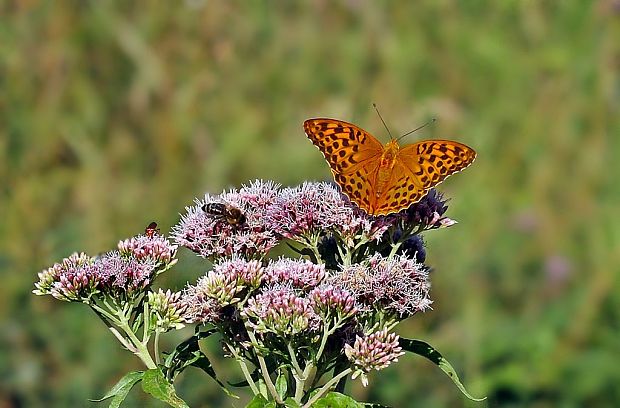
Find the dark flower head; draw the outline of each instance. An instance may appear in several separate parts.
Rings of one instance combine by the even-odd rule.
[[[262,293],[249,299],[247,305],[241,314],[248,319],[248,324],[259,333],[273,333],[279,336],[290,337],[303,333],[316,331],[320,325],[320,319],[313,309],[311,300],[301,296],[289,285],[275,285],[265,289]]]
[[[300,259],[296,260],[285,258],[281,258],[275,261],[271,261],[265,269],[265,281],[272,284],[281,283],[290,283],[294,288],[303,289],[311,288],[317,286],[325,277],[325,266],[322,264],[315,264],[307,260]]]
[[[401,211],[398,215],[404,222],[407,226],[407,224],[419,225],[427,229],[434,228],[438,228],[442,226],[440,222],[448,208],[447,203],[448,200],[443,198],[443,195],[433,188],[422,199],[405,210]]]
[[[39,295],[50,294],[57,299],[67,301],[78,301],[89,302],[90,298],[98,292],[99,277],[95,270],[91,267],[95,259],[83,253],[75,253],[38,274],[39,280],[35,285],[34,294]]]
[[[405,354],[399,344],[399,336],[394,333],[388,333],[387,328],[363,337],[357,336],[355,342],[352,346],[348,344],[345,345],[345,354],[357,369],[352,376],[354,379],[361,375],[361,379],[364,386],[368,385],[368,380],[365,374],[373,370],[381,370],[387,367],[393,362],[397,362],[399,357]]]
[[[355,295],[360,308],[366,311],[376,309],[388,311],[402,317],[410,316],[419,311],[423,311],[430,307],[431,301],[428,296],[430,286],[427,267],[404,255],[387,258],[375,254],[367,263],[350,265],[329,279],[330,283],[348,290]]]
[[[422,237],[419,235],[412,235],[405,240],[397,252],[397,254],[403,254],[419,263],[425,262],[426,258],[426,251]]]
[[[334,270],[338,270],[342,261],[341,257],[338,250],[338,243],[336,239],[333,235],[328,235],[321,237],[318,243],[317,248],[319,254],[325,265],[326,269]]]
[[[415,260],[416,262],[423,263],[426,259],[426,251],[424,241],[421,235],[417,234],[407,236],[397,250],[395,255],[405,255],[410,258]],[[391,237],[392,242],[398,242],[402,237],[402,229],[396,228]],[[387,246],[380,251],[382,256],[387,257],[392,250],[392,246]]]
[[[186,214],[182,216],[180,222],[172,228],[172,237],[177,244],[185,247],[206,258],[229,257],[235,255],[247,258],[261,258],[278,242],[266,221],[266,207],[273,202],[278,191],[279,186],[271,182],[255,181],[248,186],[244,186],[238,191],[234,189],[216,196],[206,195],[204,200],[197,200],[195,205],[186,208]],[[240,213],[239,222],[231,223],[227,217],[218,212],[204,211],[211,207],[211,203],[229,206]]]

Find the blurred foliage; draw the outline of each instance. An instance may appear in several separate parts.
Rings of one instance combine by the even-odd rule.
[[[406,138],[410,142],[423,138],[453,138],[475,147],[480,155],[473,167],[452,178],[440,188],[452,198],[449,214],[461,222],[454,228],[428,233],[429,264],[434,266],[434,310],[414,318],[400,328],[401,335],[427,340],[451,360],[474,395],[488,395],[487,403],[467,403],[444,375],[429,363],[411,356],[372,378],[368,389],[352,384],[355,397],[400,406],[604,407],[620,406],[620,278],[620,222],[618,217],[620,162],[620,1],[440,1],[244,2],[213,0],[150,2],[6,0],[0,3],[0,274],[0,407],[41,407],[94,406],[86,398],[100,396],[126,372],[140,368],[138,360],[126,353],[86,308],[31,295],[37,272],[74,251],[104,252],[156,219],[166,231],[193,198],[256,178],[272,179],[286,185],[331,177],[322,157],[305,137],[300,125],[307,117],[324,116],[353,121],[386,141],[387,136],[370,105],[376,101],[393,132],[401,134],[435,116],[437,124]],[[207,376],[189,371],[179,379],[179,394],[194,406],[231,406]],[[184,250],[178,268],[160,284],[178,289],[204,272],[207,265]],[[240,379],[230,361],[214,360],[218,372],[231,381]],[[127,406],[160,406],[134,390]],[[169,348],[190,332],[167,335]],[[212,342],[209,355],[217,356],[218,343]]]

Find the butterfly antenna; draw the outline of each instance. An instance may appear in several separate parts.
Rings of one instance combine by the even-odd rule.
[[[384,126],[386,129],[391,140],[393,139],[393,138],[390,131],[380,113],[378,109],[376,104],[374,103],[372,104]]]
[[[406,133],[398,138],[397,141],[401,140],[404,137],[421,129],[435,122],[437,118],[433,118],[421,126],[418,127]]]

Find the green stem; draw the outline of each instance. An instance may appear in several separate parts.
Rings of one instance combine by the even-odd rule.
[[[134,352],[135,355],[140,358],[147,367],[147,368],[152,369],[157,368],[157,364],[153,360],[150,354],[146,345],[148,338],[144,343],[140,341],[132,330],[126,317],[119,310],[119,317],[122,321],[118,326],[126,333],[129,339],[133,344],[136,349]]]
[[[115,316],[99,306],[93,303],[90,306],[95,312],[105,323],[109,328],[111,323],[118,326],[120,324],[120,320],[118,320]]]
[[[260,391],[252,378],[244,358],[238,354],[234,347],[229,344],[225,342],[224,343],[229,350],[234,356],[242,371],[254,395],[259,395]]]
[[[398,242],[392,245],[392,249],[389,255],[388,254],[388,258],[395,256],[398,250],[404,241],[400,241],[400,239]]]
[[[291,362],[296,373],[301,376],[302,374],[302,370],[298,363],[297,359],[295,355],[295,352],[290,343],[291,342],[287,342],[287,349],[291,358]]]
[[[321,343],[318,351],[315,357],[315,361],[317,361],[318,362],[321,357],[327,342],[328,337],[340,326],[341,321],[342,323],[342,319],[338,318],[339,319],[335,319],[334,324],[332,328],[328,328],[327,324],[324,325],[323,334],[321,341]],[[329,316],[326,316],[326,322],[329,318]]]
[[[309,408],[320,398],[332,387],[337,384],[339,380],[347,375],[352,372],[352,368],[347,368],[347,369],[335,376],[316,392],[314,396],[310,399],[309,399],[307,403],[302,406],[302,408]]]
[[[149,305],[148,301],[144,302],[143,311],[143,338],[142,342],[144,343],[148,342],[148,338],[150,335],[150,330],[151,320],[149,312]],[[156,357],[157,359],[157,355],[156,353]]]
[[[158,366],[160,363],[159,344],[160,335],[160,331],[156,329],[155,331],[154,344],[154,351],[155,361]]]
[[[293,367],[293,376],[295,380],[295,389],[294,400],[300,403],[302,396],[303,398],[303,393],[307,376],[305,375],[305,371],[302,370],[299,364],[295,355],[295,352],[290,343],[288,341],[287,346],[291,360],[291,363]]]
[[[110,326],[106,321],[108,327],[119,341],[125,347],[133,353],[150,369],[158,367],[151,357],[146,345],[148,338],[143,342],[139,340],[129,325],[129,315],[131,308],[124,307],[123,309],[111,306],[107,299],[103,299],[103,304],[109,309],[107,310],[97,304],[92,304],[91,306],[101,318],[103,316],[120,329],[126,334],[126,338],[119,333],[115,328]],[[110,312],[115,311],[116,316]]]
[[[277,404],[283,404],[284,402],[281,398],[276,389],[270,377],[264,358],[260,354],[258,347],[259,345],[252,331],[248,330],[247,332],[250,339],[255,346],[257,359],[258,359],[261,372],[266,384],[267,388]]]

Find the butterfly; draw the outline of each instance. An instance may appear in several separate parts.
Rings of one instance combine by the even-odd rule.
[[[221,219],[225,221],[231,225],[239,225],[244,224],[246,220],[245,216],[241,210],[227,203],[214,202],[205,203],[202,207],[202,210],[206,213],[212,215]]]
[[[330,167],[336,182],[347,196],[360,208],[370,215],[385,215],[398,212],[421,200],[431,188],[444,181],[447,177],[468,167],[476,159],[476,152],[471,148],[461,143],[448,140],[426,140],[400,147],[398,140],[393,139],[384,145],[368,132],[353,124],[340,120],[324,118],[313,118],[305,121],[303,126],[307,136],[322,153]]]

